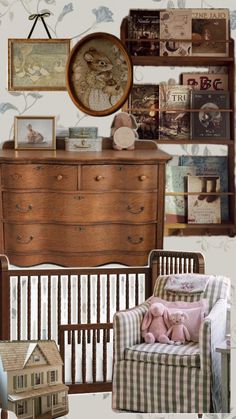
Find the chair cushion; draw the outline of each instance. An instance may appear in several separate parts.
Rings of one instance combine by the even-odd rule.
[[[170,301],[177,301],[175,300],[191,302],[200,300],[203,298],[207,298],[209,306],[209,311],[210,311],[218,299],[222,298],[226,299],[228,295],[230,287],[230,282],[229,278],[222,276],[217,276],[211,275],[209,279],[205,290],[203,293],[189,294],[190,295],[185,294],[181,295],[177,293],[170,293],[166,291],[165,286],[169,275],[160,275],[157,279],[154,287],[153,296],[162,298],[162,299]]]
[[[135,345],[125,349],[125,360],[129,360],[141,362],[156,363],[166,365],[180,366],[195,367],[200,368],[200,354],[199,347],[198,343],[191,342],[181,345],[172,345],[157,343],[150,344],[144,343]]]

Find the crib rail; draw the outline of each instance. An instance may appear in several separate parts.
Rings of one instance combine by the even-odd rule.
[[[29,340],[54,339],[60,346],[64,361],[69,365],[71,375],[66,377],[66,370],[64,370],[65,377],[68,382],[71,392],[109,391],[111,387],[111,350],[113,333],[111,321],[115,312],[133,307],[141,303],[151,295],[154,283],[159,274],[182,273],[196,272],[204,274],[204,260],[202,255],[194,252],[186,252],[153,250],[150,254],[148,267],[122,267],[118,268],[102,267],[91,268],[19,269],[9,269],[7,257],[0,254],[0,340]]]
[[[150,269],[146,267],[98,268],[85,269],[81,268],[67,269],[21,269],[8,270],[5,257],[1,257],[0,286],[0,313],[2,321],[0,319],[0,340],[17,340],[54,339],[58,344],[58,326],[62,324],[71,324],[110,323],[113,316],[116,311],[134,306],[144,301],[146,297],[151,295]]]
[[[63,372],[64,381],[69,387],[69,393],[99,392],[104,391],[111,391],[111,385],[112,375],[111,377],[112,368],[111,361],[108,369],[109,358],[112,356],[111,348],[112,340],[111,332],[113,327],[113,323],[98,323],[94,324],[63,325],[59,326],[59,341],[60,353],[64,363]],[[79,357],[76,348],[80,346],[81,352]],[[102,346],[102,351],[99,352],[98,346]],[[98,366],[98,355],[101,361]],[[78,380],[78,371],[81,377]],[[69,369],[71,371],[67,379]],[[65,370],[67,370],[67,376],[66,378]],[[109,352],[108,345],[111,347]],[[92,336],[90,340],[90,332]],[[70,345],[67,344],[69,341]],[[83,335],[79,338],[77,337]]]

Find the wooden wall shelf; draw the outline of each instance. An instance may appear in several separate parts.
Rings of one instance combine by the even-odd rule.
[[[173,145],[183,144],[188,145],[194,144],[203,145],[219,145],[226,146],[228,151],[228,192],[219,194],[228,197],[229,215],[229,219],[228,223],[214,224],[195,224],[165,223],[165,235],[200,235],[204,234],[211,235],[225,235],[234,236],[236,232],[235,175],[234,173],[235,167],[235,66],[234,43],[234,39],[229,39],[229,56],[225,57],[205,57],[195,56],[179,57],[171,56],[167,57],[150,55],[151,56],[131,56],[133,65],[138,66],[147,66],[166,67],[166,66],[185,67],[226,66],[228,71],[228,80],[230,92],[230,104],[229,109],[223,111],[229,112],[230,118],[230,139],[212,138],[194,139],[166,140],[161,138],[152,140],[158,144]],[[126,47],[129,40],[128,33],[128,19],[127,17],[122,20],[120,35],[121,39]],[[123,110],[132,112],[133,110],[128,108],[128,103],[125,103]],[[168,193],[165,195],[180,195],[182,194]],[[182,196],[187,196],[189,193],[183,193]],[[155,83],[152,79],[151,83]],[[193,112],[198,110],[191,110]]]

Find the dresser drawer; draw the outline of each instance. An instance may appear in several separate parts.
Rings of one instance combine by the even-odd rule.
[[[7,191],[3,193],[3,219],[11,221],[43,221],[80,222],[106,222],[113,221],[142,222],[155,221],[157,217],[157,197],[155,192],[133,193],[129,192],[125,194],[117,192],[111,193],[69,193],[47,192],[16,193]]]
[[[86,165],[82,167],[82,190],[114,190],[118,189],[125,190],[138,190],[157,189],[157,172],[158,170],[156,165],[100,165],[86,166]]]
[[[4,164],[2,167],[2,184],[3,188],[28,189],[44,189],[67,190],[76,190],[78,183],[78,171],[77,166],[38,164],[26,164],[28,165],[20,164]]]
[[[156,239],[156,224],[144,225],[120,225],[122,224],[108,225],[110,224],[89,226],[81,225],[64,225],[42,224],[18,224],[5,223],[4,227],[5,231],[5,248],[7,252],[45,252],[50,251],[67,253],[72,252],[91,252],[92,249],[96,249],[96,252],[103,251],[147,251],[155,247]]]

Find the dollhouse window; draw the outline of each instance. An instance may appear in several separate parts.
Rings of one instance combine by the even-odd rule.
[[[33,381],[32,385],[38,385],[43,384],[43,373],[35,373],[33,379],[34,377],[34,383]]]
[[[34,355],[33,358],[34,363],[35,362],[39,362],[40,360],[40,359],[39,355]]]
[[[25,401],[20,401],[22,402],[18,402],[17,405],[17,415],[22,415],[27,414],[27,402]]]
[[[53,371],[51,371],[50,374],[50,382],[54,382],[57,381],[57,375],[55,370]]]
[[[18,376],[17,377],[17,388],[23,388],[24,386],[24,376],[22,375]]]
[[[58,404],[58,394],[57,393],[52,395],[52,400],[53,406],[59,405]]]

